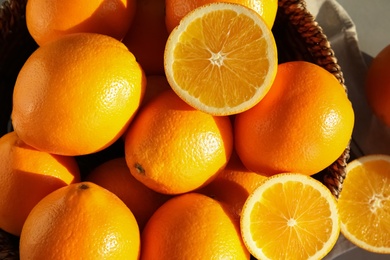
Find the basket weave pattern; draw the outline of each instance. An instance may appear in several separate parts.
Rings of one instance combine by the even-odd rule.
[[[343,74],[328,40],[322,29],[308,11],[304,0],[279,0],[279,7],[273,30],[278,48],[279,63],[295,60],[305,60],[317,64],[321,66],[333,74],[344,87],[347,93],[347,89],[344,83]],[[11,105],[13,86],[15,80],[18,72],[26,59],[37,47],[35,43],[29,35],[26,27],[24,14],[25,10],[26,0],[6,0],[0,8],[0,74],[2,77],[0,80],[0,90],[2,94],[0,102],[0,133],[2,136],[7,130],[6,124],[8,122],[11,111]],[[312,176],[327,186],[335,197],[338,198],[346,175],[345,169],[349,156],[349,145],[340,157],[331,165],[322,171]],[[18,252],[18,238],[0,230],[0,259],[19,259]]]

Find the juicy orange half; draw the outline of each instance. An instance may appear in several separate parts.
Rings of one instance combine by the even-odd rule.
[[[166,45],[164,57],[164,63],[165,71],[168,81],[173,89],[182,99],[195,108],[204,112],[215,115],[227,115],[236,114],[252,107],[262,99],[271,87],[277,71],[277,50],[273,34],[264,21],[254,10],[238,4],[218,2],[201,6],[186,15],[175,29],[171,32]]]
[[[339,206],[341,225],[341,231],[346,238],[356,245],[366,250],[376,253],[390,254],[390,155],[383,155],[375,154],[361,157],[349,162],[346,168],[347,173],[338,202]]]
[[[259,186],[248,198],[243,208],[241,220],[241,229],[243,240],[251,254],[258,259],[322,259],[333,247],[339,237],[340,227],[336,200],[328,189],[322,183],[307,175],[292,173],[285,173],[271,176]]]

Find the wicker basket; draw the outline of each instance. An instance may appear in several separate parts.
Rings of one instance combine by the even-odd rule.
[[[294,60],[305,60],[319,65],[332,73],[345,88],[343,75],[334,53],[326,36],[311,14],[308,11],[304,0],[279,0],[279,8],[273,30],[278,48],[279,56],[279,63]],[[13,85],[17,76],[18,72],[26,59],[37,47],[34,41],[29,35],[26,27],[24,15],[26,0],[5,0],[0,9],[0,28],[1,32],[0,45],[0,73],[1,77],[0,82],[1,93],[0,98],[0,136],[7,132],[10,113],[11,113],[11,105]],[[315,178],[319,180],[327,186],[336,198],[339,196],[345,176],[345,168],[346,164],[349,159],[349,145],[338,160],[324,170],[314,175]],[[18,238],[0,230],[0,259],[18,259]]]

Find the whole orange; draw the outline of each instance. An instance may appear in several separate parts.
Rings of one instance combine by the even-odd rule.
[[[194,109],[177,96],[172,90],[167,90],[148,103],[138,112],[137,116],[128,129],[125,140],[125,157],[131,173],[135,178],[150,188],[158,192],[168,194],[178,194],[191,191],[209,183],[226,165],[231,155],[233,143],[233,136],[231,123],[228,117],[217,117]]]
[[[134,19],[130,28],[126,35],[122,41],[135,56],[147,75],[157,74],[164,75],[164,60],[163,60],[165,45],[168,37],[168,33],[165,24],[165,0],[137,0],[137,7]]]
[[[366,98],[371,108],[377,117],[385,124],[390,127],[390,105],[389,101],[390,97],[390,43],[378,53],[376,57],[372,61],[369,67],[366,75],[365,90]]]
[[[32,209],[40,200],[53,191],[61,187],[80,181],[79,169],[74,157],[69,157],[49,154],[45,152],[39,151],[27,145],[19,139],[15,132],[11,132],[0,137],[0,191],[0,228],[19,237],[23,225],[28,215]]]
[[[294,61],[285,63],[279,65],[277,74],[274,82],[264,99],[251,109],[236,116],[235,121],[235,148],[242,162],[250,170],[267,175],[285,172],[297,172],[309,175],[317,173],[336,161],[346,148],[351,138],[354,122],[354,112],[344,88],[330,72],[315,64],[302,61]]]
[[[26,6],[26,20],[28,31],[37,43],[41,46],[68,34],[84,32],[104,34],[120,40],[124,37],[131,25],[136,9],[136,0],[94,0],[73,2],[69,1],[53,0],[28,0]]]
[[[82,182],[58,189],[44,198],[33,208],[24,225],[20,238],[20,259],[134,259],[138,259],[140,255],[140,233],[135,219],[132,213],[118,197],[104,188],[89,182]]]
[[[15,130],[22,140],[28,144],[40,150],[52,153],[66,155],[80,155],[92,153],[102,150],[116,141],[125,131],[142,100],[146,83],[144,73],[134,57],[122,43],[111,37],[98,34],[80,33],[66,36],[49,44],[39,47],[27,60],[20,71],[15,84],[13,96],[12,122]]]
[[[151,217],[144,230],[141,237],[142,248],[141,253],[141,259],[230,259],[250,259],[250,255],[244,245],[240,235],[239,222],[233,218],[230,211],[223,204],[204,195],[196,193],[186,193],[188,194],[179,195],[171,199],[161,206]]]
[[[251,171],[248,171],[242,163],[234,151],[227,165],[211,183],[200,189],[196,190],[196,192],[206,195],[225,204],[230,207],[235,217],[239,220],[241,215],[242,208],[249,195],[268,177]]]
[[[146,223],[153,213],[166,201],[171,197],[154,191],[153,191],[134,178],[131,174],[124,157],[119,157],[105,162],[92,170],[90,174],[86,176],[86,180],[95,183],[117,195],[129,208],[132,212],[137,221],[140,230],[142,231]]]
[[[177,0],[165,0],[165,13],[166,11],[165,21],[166,27],[169,33],[179,24],[181,19],[188,13],[196,8],[206,4],[217,2],[227,2],[240,4],[248,7],[256,11],[264,20],[269,28],[272,28],[275,19],[278,6],[278,0],[191,0],[187,1]]]

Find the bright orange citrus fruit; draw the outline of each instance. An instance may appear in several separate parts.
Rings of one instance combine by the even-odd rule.
[[[0,218],[0,228],[14,235],[19,236],[23,225],[28,215],[32,209],[40,200],[53,191],[64,186],[80,181],[80,177],[78,165],[73,157],[69,157],[49,154],[35,149],[26,144],[17,136],[15,132],[10,132],[0,138]]]
[[[226,1],[218,0],[189,0],[185,1],[179,0],[165,0],[165,10],[166,14],[165,19],[165,23],[168,31],[170,32],[179,24],[181,20],[186,14],[200,6],[205,5],[210,3],[223,2],[227,2],[240,4],[252,9],[258,13],[262,17],[269,28],[272,28],[276,16],[278,5],[278,0],[224,0]]]
[[[382,49],[372,61],[370,65],[366,75],[365,90],[366,97],[369,104],[371,108],[377,117],[385,124],[390,127],[390,104],[388,101],[390,98],[390,44],[383,49]]]
[[[297,172],[312,175],[319,172],[337,160],[349,144],[354,124],[354,112],[344,88],[330,72],[315,64],[303,61],[292,61],[280,65],[274,82],[269,92],[256,106],[235,116],[235,148],[243,164],[250,170],[267,175],[285,172]]]
[[[125,142],[125,153],[127,164],[133,176],[148,187],[160,193],[177,194],[189,192],[207,184],[226,166],[232,152],[233,138],[231,123],[228,117],[216,117],[193,108],[180,99],[172,90],[167,90],[145,105],[139,112],[127,131]]]
[[[118,197],[104,188],[89,182],[82,182],[63,187],[51,193],[40,201],[32,210],[25,223],[20,238],[20,259],[124,259],[135,260],[140,258],[140,234],[137,223],[131,211]]]
[[[204,195],[196,193],[186,193],[188,194],[179,195],[171,199],[161,206],[153,215],[147,224],[142,235],[142,244],[141,259],[236,259],[238,260],[251,258],[241,239],[239,227],[239,222],[231,216],[230,211],[225,208],[221,203]]]
[[[28,0],[26,6],[26,20],[28,31],[37,43],[41,46],[59,38],[65,35],[83,32],[104,34],[120,40],[124,37],[132,23],[136,8],[136,0],[94,0],[73,2],[57,0]]]
[[[146,83],[144,73],[134,57],[122,43],[111,37],[98,34],[80,33],[70,35],[40,47],[30,56],[20,71],[16,81],[13,96],[12,122],[15,131],[23,141],[37,149],[51,153],[66,155],[82,155],[96,152],[108,147],[118,139],[125,131],[138,108],[141,103]]]
[[[266,177],[257,173],[247,170],[239,159],[234,151],[227,165],[211,183],[200,189],[196,190],[196,192],[204,194],[212,198],[222,202],[229,206],[237,219],[241,217],[242,208],[247,198],[266,178]]]
[[[258,103],[266,94],[271,86],[277,72],[277,50],[272,32],[258,14],[250,8],[237,4],[219,2],[221,3],[213,3],[196,8],[185,16],[179,26],[171,32],[166,45],[164,57],[166,77],[173,90],[184,100],[193,107],[204,112],[215,115],[229,115],[243,112]]]

